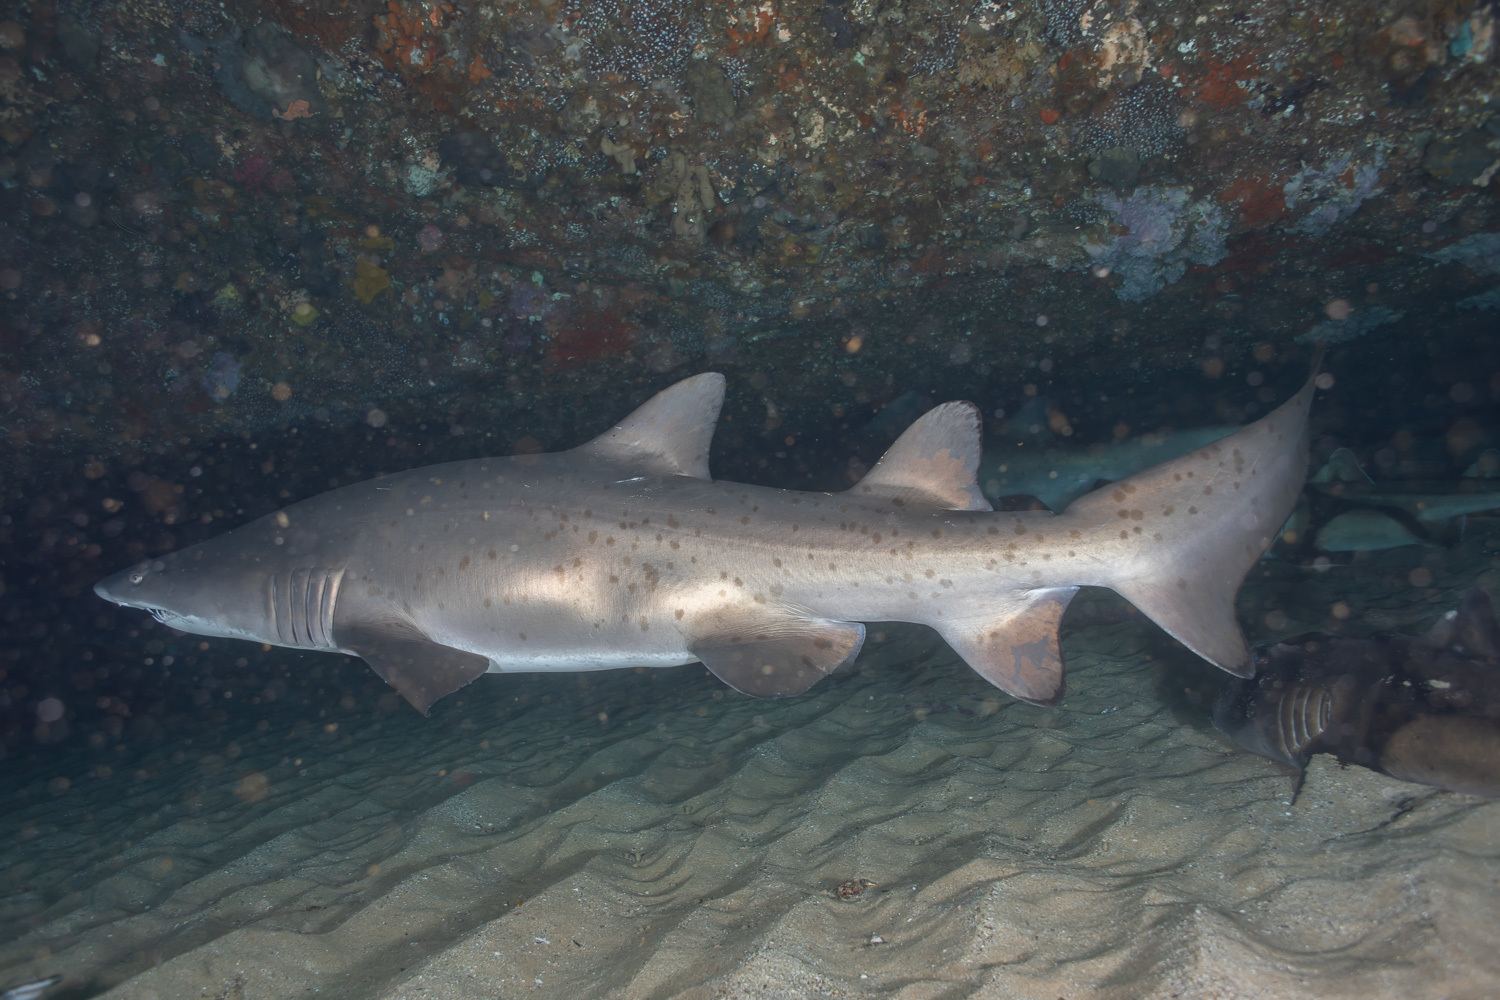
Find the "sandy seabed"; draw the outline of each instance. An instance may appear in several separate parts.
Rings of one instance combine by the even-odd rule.
[[[1064,625],[1071,694],[1054,710],[1013,703],[963,666],[930,631],[897,627],[872,640],[857,670],[784,702],[755,701],[727,690],[698,666],[642,673],[484,678],[424,719],[413,712],[336,705],[316,724],[258,728],[252,712],[118,762],[112,773],[1,810],[0,985],[61,971],[61,998],[558,998],[1084,998],[1495,997],[1500,979],[1500,804],[1405,783],[1317,757],[1294,803],[1287,774],[1211,730],[1207,709],[1221,678],[1109,594],[1086,591]],[[1263,562],[1240,597],[1253,642],[1331,626],[1335,601],[1351,602],[1350,631],[1417,630],[1477,581],[1497,591],[1500,532],[1479,533],[1441,556],[1403,549],[1319,574]],[[48,774],[11,775],[12,787],[47,784]],[[1432,585],[1413,586],[1411,571],[1425,557]]]

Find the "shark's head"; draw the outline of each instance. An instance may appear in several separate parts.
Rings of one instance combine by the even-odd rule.
[[[99,581],[94,588],[99,597],[123,606],[145,610],[162,623],[187,633],[279,643],[267,614],[267,572],[236,559],[216,558],[209,546],[196,546],[158,558],[150,559]]]
[[[320,559],[326,543],[347,545],[347,534],[324,530],[295,505],[204,542],[138,564],[102,580],[94,588],[99,597],[120,605],[148,611],[160,622],[178,630],[201,635],[242,639],[288,647],[332,649],[333,615],[343,574],[342,563],[328,564]],[[349,520],[337,511],[340,528]]]

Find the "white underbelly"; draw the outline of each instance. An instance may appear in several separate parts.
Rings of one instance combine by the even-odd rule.
[[[489,654],[488,673],[545,672],[569,672],[635,668],[639,667],[652,668],[672,667],[694,662],[698,659],[686,651],[653,653],[620,653],[601,651],[596,653],[578,654],[561,654],[553,656],[522,656]]]

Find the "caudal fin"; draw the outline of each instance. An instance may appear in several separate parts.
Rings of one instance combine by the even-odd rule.
[[[1307,421],[1315,387],[1312,376],[1297,394],[1264,418],[1227,437],[1084,496],[1068,508],[1064,516],[1072,528],[1094,543],[1101,564],[1107,567],[1102,583],[1118,592],[1184,645],[1224,670],[1244,677],[1253,673],[1248,647],[1235,615],[1234,598],[1246,574],[1271,545],[1294,506],[1305,481],[1307,466]]]

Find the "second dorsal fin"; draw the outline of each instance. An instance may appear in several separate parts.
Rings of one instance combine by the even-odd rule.
[[[722,374],[711,372],[690,377],[664,389],[604,433],[576,449],[575,453],[586,458],[657,476],[686,476],[710,482],[708,458],[714,432],[725,393],[725,380]]]
[[[853,495],[887,499],[904,504],[955,510],[990,511],[992,507],[982,494],[977,481],[977,471],[981,449],[981,418],[977,407],[967,402],[950,402],[935,407],[912,424],[890,448],[875,466],[849,493]]]

